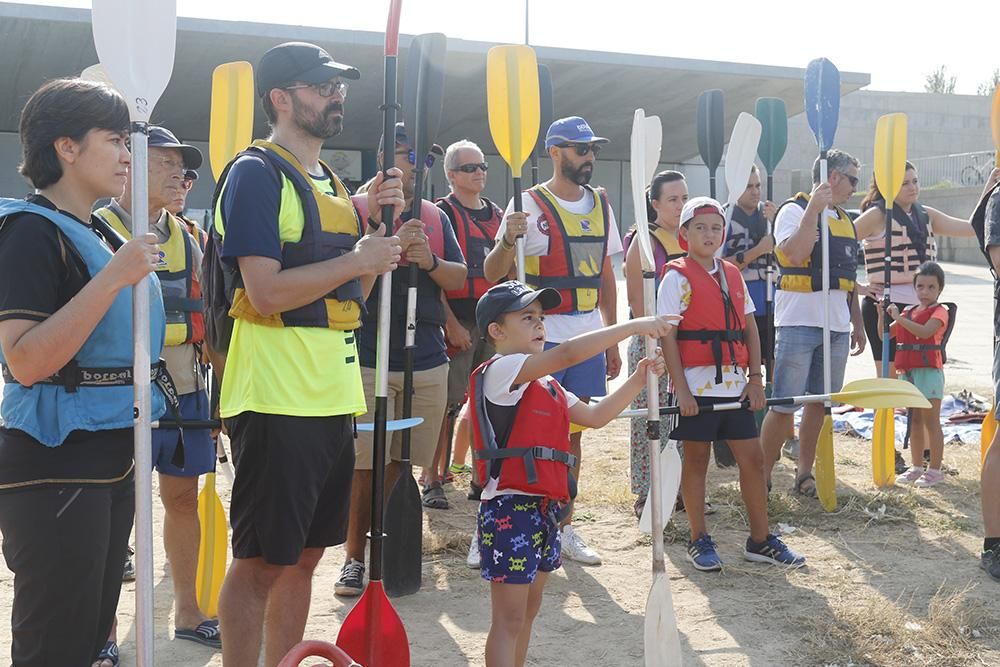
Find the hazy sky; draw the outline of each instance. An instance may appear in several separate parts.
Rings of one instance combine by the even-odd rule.
[[[734,0],[530,0],[530,32],[531,44],[760,64],[804,67],[814,57],[827,56],[842,70],[870,73],[871,89],[923,91],[924,77],[942,63],[957,77],[957,93],[973,94],[1000,64],[1000,48],[988,46],[998,21],[995,0],[951,0],[945,3],[908,2],[831,0],[812,2],[785,0],[738,2]],[[388,0],[178,0],[178,13],[182,16],[383,31]],[[525,0],[404,0],[401,31],[410,34],[438,31],[452,37],[504,43],[524,42]],[[12,0],[20,3],[89,7],[90,0]]]

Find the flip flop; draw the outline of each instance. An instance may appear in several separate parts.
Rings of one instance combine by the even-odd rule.
[[[221,635],[219,627],[219,621],[216,619],[210,619],[201,622],[195,629],[175,629],[175,639],[181,639],[194,642],[212,648],[220,649],[222,645]]]
[[[100,662],[107,661],[112,663],[113,667],[118,667],[120,661],[119,648],[115,641],[108,640],[93,662]]]

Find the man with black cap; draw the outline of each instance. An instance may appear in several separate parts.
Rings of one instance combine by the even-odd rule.
[[[180,142],[167,128],[153,125],[149,127],[148,186],[149,229],[156,234],[161,248],[160,264],[156,272],[163,292],[167,323],[163,355],[179,396],[182,416],[189,420],[204,420],[210,417],[205,370],[200,356],[204,337],[204,323],[200,293],[202,245],[189,231],[187,224],[170,211],[184,190],[184,172],[200,167],[203,158],[198,148]],[[222,646],[217,620],[207,618],[199,609],[196,598],[196,579],[200,534],[197,506],[198,476],[214,470],[215,444],[207,429],[184,429],[182,457],[177,452],[180,436],[179,430],[165,428],[153,430],[153,463],[159,474],[159,493],[165,509],[164,544],[173,580],[175,636],[215,648]],[[131,202],[131,187],[127,184],[123,196],[94,212],[126,239],[131,239],[132,211],[137,203]]]
[[[454,231],[443,212],[427,200],[421,200],[419,219],[411,219],[417,159],[421,159],[428,169],[443,151],[436,145],[428,156],[415,156],[403,124],[399,122],[395,129],[394,165],[402,174],[402,183],[406,204],[396,225],[405,260],[418,265],[412,412],[414,416],[423,418],[423,423],[411,430],[411,458],[412,464],[423,467],[425,487],[422,500],[425,507],[447,510],[447,500],[433,462],[447,401],[446,392],[449,364],[443,330],[446,320],[441,292],[464,285],[467,269]],[[359,596],[364,589],[364,567],[365,533],[370,524],[372,484],[373,444],[371,434],[358,433],[345,564],[334,589],[338,595]],[[405,264],[393,274],[389,352],[388,412],[398,417],[402,414],[402,402],[409,266]],[[376,287],[369,298],[359,337],[359,353],[366,396],[373,397],[375,388],[377,315],[379,308],[379,291]],[[401,439],[398,433],[387,439],[385,490],[391,490],[401,470]],[[364,215],[368,209],[363,196],[353,198]]]
[[[383,235],[377,212],[384,205],[401,212],[403,198],[398,169],[376,176],[366,199],[373,216],[360,220],[342,183],[319,158],[324,142],[342,131],[347,80],[359,79],[358,69],[335,62],[326,51],[312,44],[291,41],[266,51],[256,69],[257,90],[273,132],[267,141],[256,141],[226,168],[217,190],[211,243],[221,240],[221,259],[233,278],[229,314],[234,318],[221,394],[221,416],[226,419],[235,454],[236,472],[230,511],[234,560],[223,584],[219,607],[223,632],[239,640],[224,644],[223,663],[233,667],[258,664],[261,644],[265,645],[264,665],[272,667],[302,638],[310,604],[312,575],[326,547],[341,544],[345,538],[354,459],[353,417],[366,411],[355,337],[365,299],[377,275],[395,269],[401,250],[398,237]]]
[[[525,240],[525,275],[527,284],[534,289],[553,287],[560,291],[563,303],[546,319],[546,347],[553,347],[574,337],[616,323],[616,284],[610,258],[623,250],[616,222],[605,190],[589,186],[600,147],[609,140],[595,135],[587,121],[577,115],[557,120],[548,128],[545,145],[553,164],[553,178],[521,194],[523,213],[515,213],[511,202],[496,238],[498,242],[485,260],[484,271],[487,281],[497,281],[508,275],[515,265],[515,240],[522,234]],[[553,375],[563,386],[584,400],[606,395],[606,377],[616,378],[621,369],[621,359],[617,346],[611,346],[606,352]],[[580,563],[594,565],[601,564],[601,556],[586,544],[567,519],[562,532],[563,555]],[[572,453],[581,460],[581,432],[571,434]],[[579,463],[572,472],[579,479]]]

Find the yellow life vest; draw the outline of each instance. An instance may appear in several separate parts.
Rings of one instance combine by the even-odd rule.
[[[361,235],[360,221],[346,189],[330,168],[320,161],[321,166],[330,177],[334,192],[326,192],[318,188],[315,181],[289,151],[275,143],[257,139],[244,154],[260,156],[286,178],[281,183],[284,189],[292,188],[302,205],[304,221],[301,239],[297,242],[283,242],[281,266],[285,269],[311,264],[341,256],[351,251]],[[299,308],[266,316],[259,314],[252,306],[240,279],[235,288],[229,315],[265,326],[278,327],[298,326],[307,327],[322,327],[339,330],[353,330],[359,328],[363,302],[359,279],[353,279],[341,285],[320,299]]]
[[[854,224],[843,209],[836,207],[837,219],[829,221],[829,259],[830,289],[848,291],[852,291],[855,285],[858,263],[858,243]],[[803,262],[795,263],[790,260],[780,247],[776,247],[774,252],[778,267],[778,280],[777,289],[796,292],[813,292],[822,291],[822,243],[818,238],[810,256]],[[783,203],[782,207],[793,204],[805,209],[808,205],[810,194],[799,192],[792,198]]]
[[[558,289],[563,299],[560,306],[549,313],[585,313],[596,309],[608,239],[608,224],[610,206],[603,190],[582,186],[593,195],[594,207],[585,214],[573,213],[560,206],[555,197],[544,186],[537,186],[527,191],[542,211],[538,224],[547,233],[549,240],[548,254],[544,256],[530,256],[525,258],[525,276],[527,284],[535,289],[550,287]]]
[[[185,228],[186,226],[168,211],[166,217],[169,234],[167,241],[160,244],[160,259],[155,273],[161,284],[166,321],[165,347],[203,342],[205,329],[200,284],[194,264],[192,245],[197,242]],[[108,206],[95,211],[96,215],[106,222],[126,240],[131,240],[132,234],[115,211]]]

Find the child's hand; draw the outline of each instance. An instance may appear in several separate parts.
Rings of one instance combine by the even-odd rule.
[[[766,398],[763,386],[753,382],[748,382],[745,387],[740,397],[741,402],[748,399],[750,403],[749,408],[753,411],[763,410],[766,406]]]
[[[633,375],[635,377],[640,377],[645,378],[646,371],[651,370],[657,378],[662,377],[666,372],[666,366],[661,349],[657,347],[653,358],[646,357],[640,360]]]
[[[899,311],[898,307],[894,304],[890,304],[887,310],[888,315],[894,320],[899,317]]]
[[[667,334],[671,327],[675,327],[684,317],[680,315],[670,314],[659,315],[640,318],[632,320],[635,335],[643,335],[658,338],[662,338]]]
[[[695,400],[690,391],[686,391],[678,390],[677,394],[678,404],[681,416],[690,417],[697,415],[699,412],[699,408]]]

